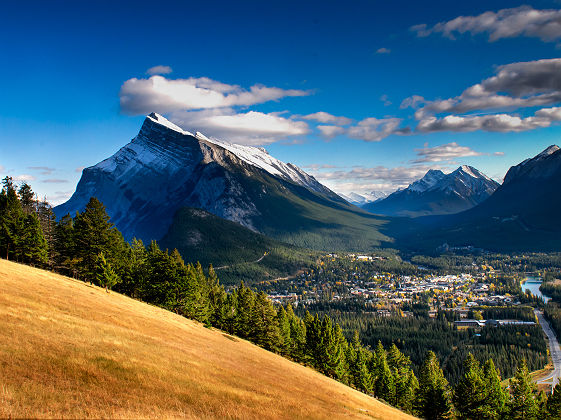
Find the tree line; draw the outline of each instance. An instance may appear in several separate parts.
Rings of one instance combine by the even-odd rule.
[[[66,215],[56,222],[49,207],[43,215],[37,200],[32,199],[28,209],[26,200],[31,190],[29,186],[17,191],[10,179],[5,179],[0,199],[0,248],[7,258],[52,269],[153,304],[250,341],[264,348],[311,367],[322,373],[403,410],[429,419],[460,418],[516,418],[535,419],[561,415],[561,394],[555,393],[548,400],[531,382],[525,362],[521,363],[511,384],[511,395],[501,386],[499,373],[489,359],[482,368],[471,354],[467,356],[462,379],[454,388],[446,380],[435,353],[429,351],[416,377],[409,360],[394,343],[386,349],[379,341],[374,350],[363,345],[357,332],[347,341],[340,326],[328,316],[311,315],[308,311],[303,317],[297,316],[291,306],[275,308],[264,292],[257,293],[243,284],[227,293],[211,265],[206,272],[200,264],[185,263],[179,252],[160,249],[155,241],[146,246],[137,239],[128,244],[111,222],[102,203],[92,197],[84,209],[74,216]]]

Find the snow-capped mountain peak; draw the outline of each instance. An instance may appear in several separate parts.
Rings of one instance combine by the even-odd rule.
[[[314,178],[295,165],[283,162],[269,155],[265,148],[249,146],[232,143],[207,136],[197,131],[194,135],[171,122],[161,115],[156,113],[152,113],[146,117],[151,121],[162,126],[186,136],[194,137],[198,140],[208,142],[221,147],[232,153],[246,163],[264,170],[270,174],[296,183],[317,192],[334,194]]]
[[[181,133],[181,134],[193,136],[193,134],[189,132],[182,129],[182,128],[171,122],[160,114],[154,112],[150,114],[145,118],[149,119],[155,123],[159,124],[172,130]]]
[[[538,158],[543,158],[551,155],[561,149],[560,148],[560,147],[556,145],[551,145],[535,157]]]
[[[413,191],[419,193],[429,190],[438,185],[440,181],[445,178],[446,175],[440,170],[435,170],[431,169],[420,179],[416,181],[409,185],[408,190]]]

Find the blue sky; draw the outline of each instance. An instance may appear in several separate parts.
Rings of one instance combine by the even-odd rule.
[[[561,133],[561,3],[557,1],[467,1],[229,2],[30,2],[22,1],[3,4],[0,116],[0,175],[29,181],[37,193],[58,204],[73,192],[83,167],[93,165],[114,153],[136,135],[147,112],[160,112],[184,128],[235,142],[265,146],[274,157],[297,164],[340,193],[392,190],[407,184],[431,168],[452,169],[461,164],[470,164],[500,180],[509,167],[557,142]]]

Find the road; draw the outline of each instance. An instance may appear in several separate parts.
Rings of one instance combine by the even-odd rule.
[[[553,362],[554,370],[550,374],[545,377],[538,380],[537,383],[541,384],[543,383],[552,384],[552,390],[559,382],[561,375],[561,351],[559,343],[555,334],[544,317],[542,311],[534,310],[540,324],[549,341],[550,353]]]
[[[244,262],[235,264],[235,265],[251,263],[257,263],[261,262],[268,253],[268,251],[266,251],[261,257],[254,261],[248,262]],[[233,265],[225,265],[227,266],[223,266],[214,268],[215,271],[231,267]]]

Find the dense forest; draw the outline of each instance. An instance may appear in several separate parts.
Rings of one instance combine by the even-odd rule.
[[[481,364],[470,352],[465,354],[463,367],[454,386],[446,379],[436,353],[420,349],[419,354],[426,352],[415,376],[410,358],[400,350],[397,343],[392,343],[382,334],[383,329],[364,332],[362,338],[356,330],[350,339],[345,337],[342,326],[329,316],[312,315],[308,312],[302,317],[297,316],[291,306],[275,308],[265,293],[254,292],[243,284],[227,293],[211,265],[205,272],[199,263],[185,263],[178,251],[161,250],[154,241],[147,247],[140,241],[134,240],[129,244],[112,224],[103,204],[92,197],[83,212],[64,216],[57,222],[48,203],[36,201],[29,185],[23,184],[17,190],[10,178],[5,178],[0,196],[0,251],[5,258],[57,271],[142,300],[248,340],[262,347],[309,366],[326,375],[383,400],[403,410],[428,419],[461,418],[513,418],[536,419],[561,416],[561,392],[556,392],[549,398],[538,392],[530,378],[526,361],[520,361],[510,385],[510,393],[501,384],[500,375],[491,357]],[[496,340],[482,334],[482,340]],[[377,344],[365,347],[364,341]]]
[[[482,364],[488,359],[493,359],[495,365],[506,378],[514,375],[519,360],[525,359],[530,370],[540,370],[547,362],[547,352],[541,328],[537,325],[490,327],[484,327],[479,332],[469,329],[458,330],[451,322],[458,316],[452,312],[440,311],[435,320],[426,316],[402,317],[397,313],[389,317],[378,316],[370,312],[346,310],[325,310],[327,305],[312,305],[306,309],[321,316],[327,315],[340,325],[345,335],[349,338],[357,330],[364,345],[374,348],[379,341],[385,346],[396,345],[400,351],[411,360],[413,370],[417,373],[424,360],[428,348],[434,351],[443,369],[445,377],[454,384],[462,375],[461,361],[471,352]],[[485,313],[487,319],[515,319],[535,321],[535,316],[529,307],[505,308],[480,308],[479,312]],[[302,313],[306,310],[299,308],[298,313]],[[339,302],[334,303],[336,309]]]

